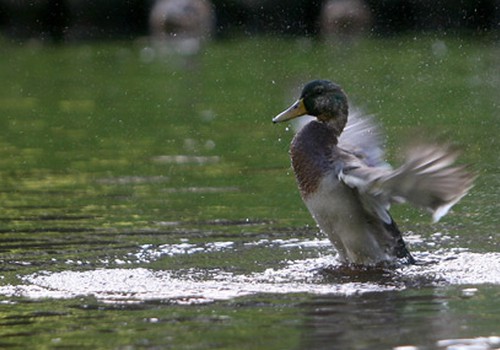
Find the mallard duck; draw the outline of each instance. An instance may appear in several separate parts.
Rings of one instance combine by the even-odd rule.
[[[404,165],[394,170],[384,162],[380,139],[372,120],[364,118],[348,118],[348,98],[340,86],[327,80],[315,80],[306,84],[298,100],[273,119],[273,123],[284,122],[305,115],[316,117],[304,126],[294,137],[290,147],[291,161],[302,199],[322,232],[326,234],[338,252],[339,258],[343,263],[363,266],[405,263],[412,264],[416,262],[407,248],[401,233],[389,212],[390,204],[406,202],[431,211],[435,223],[471,189],[475,177],[463,166],[453,166],[458,153],[447,146],[431,144],[415,146],[409,149]]]

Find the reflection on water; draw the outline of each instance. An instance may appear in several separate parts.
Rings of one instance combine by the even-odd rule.
[[[456,349],[470,350],[479,349],[489,350],[490,349],[498,349],[498,346],[500,346],[500,336],[490,336],[488,337],[465,338],[449,339],[445,339],[437,341],[436,345],[440,348],[451,350]]]
[[[467,339],[459,338],[448,338],[466,331],[463,326],[468,320],[454,314],[449,306],[455,302],[453,295],[440,294],[439,291],[426,290],[424,293],[403,295],[397,292],[377,293],[370,293],[359,296],[352,296],[347,299],[334,296],[319,296],[304,304],[306,319],[304,327],[308,330],[303,334],[301,348],[306,349],[374,349],[415,350],[422,349],[472,350],[479,349],[485,350],[496,349],[500,344],[500,337],[494,335],[490,336]]]

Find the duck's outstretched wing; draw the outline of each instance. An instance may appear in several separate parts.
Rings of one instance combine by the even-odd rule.
[[[338,143],[338,147],[348,151],[355,155],[367,165],[371,167],[391,167],[384,160],[383,139],[383,135],[379,127],[376,123],[372,115],[365,115],[358,109],[351,107],[347,124],[339,138]]]
[[[351,188],[356,188],[365,207],[372,212],[376,213],[384,222],[388,222],[388,218],[384,214],[384,209],[386,210],[391,202],[408,202],[418,207],[424,208],[432,213],[434,222],[438,221],[455,204],[468,192],[473,185],[475,175],[471,173],[463,166],[453,166],[458,154],[447,146],[431,145],[417,145],[408,151],[405,163],[397,169],[391,170],[378,167],[369,167],[351,155],[345,155],[345,167],[338,178]]]
[[[447,146],[430,145],[420,145],[410,148],[407,154],[405,163],[391,174],[381,180],[379,191],[386,193],[396,201],[407,201],[417,206],[425,208],[432,213],[434,222],[438,221],[443,216],[472,188],[476,175],[468,171],[466,166],[453,166],[459,153]]]

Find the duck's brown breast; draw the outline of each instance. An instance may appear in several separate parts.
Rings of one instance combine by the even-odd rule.
[[[313,121],[302,128],[292,141],[290,149],[290,154],[294,171],[301,194],[304,199],[317,190],[322,178],[327,174],[336,173],[340,170],[338,162],[339,156],[336,151],[337,140],[334,131],[321,122]]]

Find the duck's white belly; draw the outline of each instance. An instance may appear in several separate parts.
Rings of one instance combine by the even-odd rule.
[[[333,175],[324,178],[315,192],[303,200],[322,232],[328,235],[329,239],[336,248],[342,260],[349,263],[368,265],[391,260],[391,256],[387,253],[389,244],[383,244],[387,232],[380,232],[377,225],[368,222],[368,217],[357,196],[353,190],[342,183]]]

